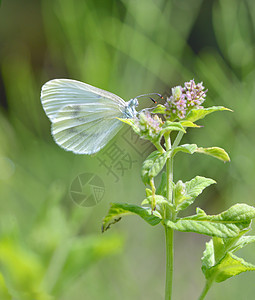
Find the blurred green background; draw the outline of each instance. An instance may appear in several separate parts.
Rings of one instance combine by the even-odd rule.
[[[106,1],[90,0],[41,0],[35,1],[3,0],[0,9],[0,219],[0,300],[12,300],[145,299],[163,299],[165,274],[164,232],[162,226],[150,227],[137,217],[126,218],[104,234],[100,233],[101,221],[113,201],[140,203],[144,198],[144,187],[140,179],[141,163],[149,152],[148,144],[137,143],[126,127],[120,132],[111,145],[119,147],[126,158],[125,162],[109,169],[100,162],[111,158],[102,152],[92,157],[65,152],[54,143],[50,133],[50,123],[41,107],[40,98],[40,88],[45,82],[54,78],[73,78],[113,92],[127,100],[143,93],[152,92],[169,93],[172,87],[194,78],[196,82],[203,81],[208,93],[205,106],[222,105],[233,109],[235,113],[221,112],[208,117],[200,122],[205,128],[191,130],[184,141],[196,143],[202,146],[219,146],[225,148],[231,156],[231,163],[224,164],[209,157],[178,155],[175,166],[175,179],[189,180],[196,175],[211,177],[219,183],[209,188],[196,203],[208,213],[215,214],[238,202],[245,202],[254,206],[255,182],[254,132],[255,88],[255,2],[251,0],[185,0],[110,0]],[[186,233],[175,233],[175,260],[174,299],[197,299],[204,285],[200,261],[207,237]],[[254,295],[254,273],[246,273],[219,284],[215,284],[206,299],[252,299]],[[101,178],[98,187],[101,192],[100,203],[90,207],[79,205],[71,199],[70,190],[74,179],[81,174],[95,174]],[[255,263],[253,245],[239,253],[249,261]],[[188,212],[194,213],[196,204]]]

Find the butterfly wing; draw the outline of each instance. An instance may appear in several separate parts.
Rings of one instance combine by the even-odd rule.
[[[126,104],[124,100],[114,94],[75,80],[61,79],[48,81],[42,88],[41,99],[43,107],[52,124],[52,134],[57,144],[69,151],[80,154],[90,154],[98,152],[102,148],[115,136],[122,126],[122,123],[117,118],[125,117],[124,113]]]
[[[54,79],[50,81],[43,85],[41,93],[41,101],[46,114],[52,122],[60,110],[60,109],[67,105],[76,104],[82,104],[89,103],[94,104],[108,102],[108,106],[111,102],[113,106],[119,106],[121,111],[126,104],[126,103],[123,99],[114,94],[109,92],[79,81],[67,79]]]

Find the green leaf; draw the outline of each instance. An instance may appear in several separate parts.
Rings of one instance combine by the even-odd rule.
[[[135,133],[139,135],[140,131],[139,127],[135,124],[135,120],[131,118],[124,118],[126,119],[120,118],[116,118],[122,122],[127,124],[131,126]]]
[[[197,214],[195,215],[179,219],[175,221],[165,220],[165,224],[171,228],[179,231],[188,232],[194,232],[211,236],[215,236],[223,238],[228,238],[237,236],[240,232],[248,228],[251,223],[251,219],[255,217],[255,208],[246,204],[236,204],[225,211],[217,215],[206,215],[204,211],[200,209],[197,209]]]
[[[234,252],[242,248],[251,243],[254,243],[255,241],[255,236],[242,236],[229,250],[229,251]]]
[[[202,270],[205,275],[206,279],[208,280],[212,279],[217,282],[221,282],[224,281],[229,278],[237,275],[244,272],[249,271],[255,271],[255,266],[249,263],[229,252],[228,252],[218,263],[210,268],[209,267],[208,269],[206,265],[203,265]]]
[[[203,254],[202,261],[202,270],[208,280],[219,282],[223,281],[231,277],[239,274],[243,272],[248,271],[255,270],[255,266],[250,264],[246,262],[242,259],[233,255],[232,253],[245,246],[255,241],[255,236],[243,236],[249,230],[244,230],[235,237],[231,238],[224,238],[214,237],[206,244],[206,248]]]
[[[174,186],[173,191],[174,199],[174,203],[176,207],[184,201],[190,199],[190,196],[186,195],[186,188],[185,183],[183,183],[180,179]]]
[[[214,106],[212,107],[200,109],[194,109],[189,112],[186,117],[186,120],[193,122],[198,121],[196,120],[202,119],[209,114],[210,114],[217,111],[233,111],[229,109],[222,106]]]
[[[162,127],[161,132],[163,134],[168,133],[172,131],[180,131],[186,133],[186,132],[181,123],[180,122],[176,122],[166,121],[165,122]]]
[[[197,128],[201,128],[203,126],[200,126],[190,121],[184,120],[179,122],[181,123],[183,127]]]
[[[202,262],[202,271],[204,272],[205,270],[209,269],[214,266],[215,262],[214,252],[214,248],[213,239],[212,239],[208,242],[206,242],[206,247],[203,253],[203,256],[201,260]]]
[[[153,195],[152,194],[152,193],[151,189],[147,188],[145,189],[146,193],[146,197]]]
[[[212,238],[214,251],[214,255],[215,263],[218,263],[227,252],[232,252],[233,245],[235,245],[242,236],[243,235],[250,230],[243,230],[236,236],[232,238],[224,238],[214,237]]]
[[[145,184],[149,184],[151,178],[157,176],[159,173],[163,168],[170,153],[168,150],[168,152],[160,153],[159,151],[155,151],[151,153],[144,162],[142,167],[141,174],[142,179],[144,183]]]
[[[108,213],[103,220],[102,231],[103,232],[110,228],[111,225],[119,221],[123,216],[128,215],[134,215],[134,214],[138,215],[148,223],[153,226],[154,226],[161,222],[161,219],[153,214],[151,209],[146,207],[143,207],[136,205],[125,203],[111,203],[111,206],[108,212]]]
[[[154,195],[155,203],[158,204],[168,204],[168,202],[166,198],[160,195]],[[143,201],[141,204],[142,205],[147,204],[151,204],[152,202],[153,196],[151,195],[149,196],[145,199]]]
[[[195,144],[186,144],[179,146],[175,148],[172,150],[172,154],[173,156],[178,152],[182,152],[190,154],[192,154],[196,151],[197,147],[197,145]]]
[[[193,203],[197,196],[201,194],[204,189],[212,184],[217,183],[212,179],[199,176],[196,176],[196,177],[189,181],[184,183],[181,181],[177,182],[176,186],[174,190],[175,196],[174,198],[176,207],[177,207],[177,210],[182,210],[186,208]]]
[[[229,162],[230,160],[229,155],[227,153],[224,149],[217,147],[215,147],[205,148],[200,147],[196,149],[195,152],[204,154],[212,156],[225,162]]]
[[[123,118],[125,119],[121,118],[116,118],[119,120],[124,123],[129,124],[127,125],[133,126],[134,124],[134,119],[130,118]]]
[[[154,109],[152,112],[152,113],[165,114],[166,110],[166,107],[160,104],[158,104]]]
[[[153,199],[153,196],[150,196],[143,200],[144,201],[140,204],[143,205],[150,205],[151,208],[152,204],[155,208],[155,210],[153,210],[153,214],[161,219],[164,217],[164,213],[167,206],[172,208],[173,210],[173,206],[172,204],[168,202],[166,198],[160,195],[155,195]]]
[[[162,172],[160,185],[158,187],[156,191],[156,194],[163,195],[161,196],[167,197],[166,193],[167,179],[166,172]]]

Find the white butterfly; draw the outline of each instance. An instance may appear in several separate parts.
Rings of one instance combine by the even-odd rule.
[[[123,124],[118,118],[135,118],[137,113],[135,108],[138,104],[137,97],[126,102],[117,95],[78,81],[66,79],[54,79],[43,85],[41,93],[41,102],[46,114],[52,123],[52,134],[54,139],[57,144],[66,150],[79,154],[92,154],[97,152],[105,146],[119,131]]]

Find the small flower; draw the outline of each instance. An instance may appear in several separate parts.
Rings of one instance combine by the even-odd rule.
[[[203,108],[202,104],[205,100],[207,90],[204,91],[204,87],[202,82],[197,84],[196,85],[194,79],[184,83],[184,87],[178,86],[172,88],[172,94],[169,98],[168,96],[165,106],[167,109],[167,114],[171,116],[171,120],[180,119],[184,119],[189,111],[192,109],[199,109]]]
[[[135,125],[138,129],[139,127],[139,135],[144,138],[147,139],[154,141],[157,140],[159,132],[161,131],[161,128],[163,124],[163,122],[160,117],[157,116],[159,115],[152,115],[147,111],[139,113],[139,119],[138,117],[135,121]]]

